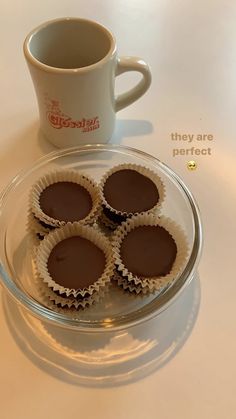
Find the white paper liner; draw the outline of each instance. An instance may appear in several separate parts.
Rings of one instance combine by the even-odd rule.
[[[74,298],[68,298],[62,297],[54,293],[42,279],[41,279],[36,267],[36,262],[35,253],[33,253],[33,267],[35,283],[38,291],[40,295],[41,302],[50,308],[59,312],[67,313],[73,317],[73,312],[71,312],[72,307],[76,310],[81,308],[84,309],[90,306],[95,303],[98,303],[104,296],[106,292],[108,287],[100,288],[99,292],[95,292],[89,297],[78,301]]]
[[[93,225],[94,228],[102,233],[110,240],[112,239],[112,236],[114,231],[109,228],[102,223],[100,219],[100,217]]]
[[[71,182],[76,183],[84,187],[89,193],[92,199],[93,206],[89,214],[83,219],[76,221],[82,224],[91,224],[97,219],[100,214],[101,210],[101,199],[100,190],[98,186],[95,181],[86,174],[78,171],[68,170],[63,170],[59,171],[54,171],[47,174],[40,178],[35,184],[32,188],[30,194],[30,205],[33,213],[37,218],[45,223],[54,227],[59,227],[65,225],[66,221],[57,220],[49,216],[42,211],[39,203],[40,195],[45,188],[52,184],[59,182]]]
[[[64,226],[49,233],[40,244],[37,251],[36,260],[36,268],[41,278],[52,290],[57,292],[60,294],[66,294],[66,296],[74,296],[75,298],[78,296],[84,297],[88,292],[91,296],[95,292],[99,291],[109,283],[113,274],[114,268],[114,253],[108,238],[103,234],[90,226],[86,226],[76,222],[77,223],[68,223]],[[80,289],[74,289],[66,288],[56,283],[51,277],[48,271],[47,264],[48,258],[52,250],[56,245],[56,244],[65,239],[74,236],[79,236],[89,240],[103,251],[106,259],[105,269],[101,277],[93,284],[86,288]]]
[[[126,292],[128,290],[129,292],[143,295],[151,293],[150,292],[150,290],[148,286],[145,287],[141,285],[143,284],[135,285],[134,286],[133,282],[130,282],[122,276],[122,275],[115,271],[113,276],[113,280],[117,282],[118,286],[122,287]]]
[[[162,216],[158,217],[152,214],[143,214],[134,216],[128,219],[119,226],[113,234],[112,243],[114,251],[115,263],[118,273],[125,279],[119,284],[128,287],[134,291],[134,287],[137,286],[139,292],[147,287],[150,292],[160,290],[173,282],[177,277],[183,268],[187,259],[189,251],[186,236],[178,224],[169,218]],[[127,233],[139,226],[144,226],[155,226],[157,225],[165,228],[172,236],[177,246],[177,252],[175,261],[169,274],[160,277],[146,278],[140,278],[127,270],[123,263],[120,254],[120,247],[123,240]]]
[[[99,218],[100,222],[107,228],[111,230],[115,230],[117,228],[118,224],[114,222],[107,217],[106,216],[103,212],[102,212]]]
[[[28,248],[31,249],[32,255],[35,256],[37,252],[37,249],[41,241],[33,231],[28,230],[27,233],[28,243]]]
[[[95,292],[87,298],[83,298],[82,300],[76,300],[75,298],[71,299],[63,297],[60,296],[54,293],[45,283],[41,282],[40,288],[42,296],[45,298],[45,303],[47,298],[52,304],[58,308],[67,308],[69,309],[74,308],[76,309],[83,308],[83,309],[90,306],[95,303],[99,302],[104,295],[104,290],[100,289],[100,291],[99,292]]]
[[[157,292],[158,294],[156,295],[159,295],[163,293],[169,288],[170,284],[170,283],[151,291],[149,287],[144,287],[143,284],[137,285],[136,285],[131,281],[129,281],[121,276],[118,272],[115,272],[113,277],[114,281],[118,284],[118,286],[123,288],[124,292],[128,291],[134,295],[145,296],[151,293]]]
[[[41,229],[42,226],[35,219],[33,215],[29,210],[27,215],[26,230],[28,241],[28,247],[31,251],[34,259],[35,256],[39,245],[45,236],[45,232]],[[42,239],[40,239],[38,235],[40,235]]]
[[[113,167],[105,173],[101,180],[100,184],[102,204],[112,213],[122,216],[129,217],[140,214],[149,213],[158,213],[160,210],[166,195],[165,186],[159,175],[147,167],[135,164],[128,163],[124,163]],[[104,186],[108,178],[114,173],[123,169],[127,169],[134,170],[153,181],[157,188],[159,196],[159,199],[156,205],[148,210],[140,213],[130,213],[123,211],[119,211],[110,206],[108,202],[107,202],[103,193]],[[119,225],[114,220],[113,224]]]
[[[32,212],[31,213],[30,209],[27,218],[28,223],[27,224],[27,230],[33,232],[37,235],[39,234],[40,236],[44,237],[53,229],[47,228],[40,223],[38,219],[36,219]]]

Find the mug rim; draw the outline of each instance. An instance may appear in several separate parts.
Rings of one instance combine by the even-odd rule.
[[[47,72],[59,74],[76,74],[80,72],[86,72],[95,68],[99,66],[108,61],[108,59],[114,55],[116,51],[116,41],[112,33],[103,25],[93,20],[83,18],[73,17],[66,17],[62,18],[58,18],[54,19],[44,22],[33,29],[29,32],[24,41],[23,45],[23,49],[26,60],[36,67]],[[53,24],[67,21],[84,22],[94,26],[95,26],[104,32],[108,37],[110,41],[110,47],[108,52],[103,58],[96,62],[90,65],[82,67],[74,68],[66,68],[54,67],[43,63],[36,58],[31,52],[30,47],[31,41],[34,35],[35,35],[43,29]]]

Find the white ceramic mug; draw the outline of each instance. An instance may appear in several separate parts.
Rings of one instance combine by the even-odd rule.
[[[151,82],[151,74],[148,66],[142,59],[134,57],[117,57],[117,49],[114,37],[105,27],[93,21],[77,18],[63,18],[47,22],[34,29],[26,38],[24,42],[24,52],[34,85],[38,101],[41,129],[49,141],[58,147],[64,147],[90,143],[106,143],[112,135],[114,129],[116,112],[131,104],[146,92]],[[115,77],[127,71],[137,71],[142,74],[142,78],[136,86],[128,91],[115,97],[114,87],[115,83]]]

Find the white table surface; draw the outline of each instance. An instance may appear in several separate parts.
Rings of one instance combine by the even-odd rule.
[[[53,149],[38,133],[37,105],[29,73],[22,54],[22,42],[28,32],[43,21],[62,16],[79,16],[94,19],[107,26],[116,36],[120,55],[142,56],[150,65],[153,77],[152,86],[146,95],[134,104],[119,113],[116,131],[111,142],[138,148],[154,155],[172,167],[184,180],[195,196],[201,210],[204,225],[205,241],[204,251],[199,268],[199,277],[172,308],[152,327],[163,348],[159,347],[149,369],[144,359],[139,366],[140,373],[136,375],[121,369],[127,380],[114,381],[112,385],[73,383],[61,373],[54,373],[40,361],[30,355],[30,342],[19,343],[6,320],[6,312],[1,304],[0,324],[1,334],[0,357],[0,419],[25,419],[77,417],[111,419],[172,418],[205,419],[236,419],[236,361],[236,311],[235,246],[236,228],[236,169],[236,3],[232,0],[100,0],[35,1],[24,0],[17,2],[1,0],[0,33],[0,84],[1,90],[0,125],[0,188],[4,187],[17,172]],[[212,156],[196,156],[198,167],[193,173],[186,169],[187,156],[172,156],[173,144],[171,132],[215,135],[211,144]],[[125,89],[137,80],[135,74],[129,74],[117,83],[119,90]],[[16,331],[21,331],[17,316],[13,317]],[[172,353],[163,361],[162,354],[168,350]],[[177,317],[171,329],[172,315]],[[173,344],[177,350],[171,350]]]

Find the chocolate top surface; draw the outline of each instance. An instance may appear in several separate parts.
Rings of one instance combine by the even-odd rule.
[[[120,252],[122,261],[124,265],[128,270],[128,271],[141,278],[145,278],[164,276],[170,272],[176,257],[177,251],[177,247],[175,242],[171,235],[163,227],[157,226],[140,226],[135,228],[125,236],[121,244]]]
[[[103,190],[104,196],[108,204],[113,208],[119,211],[131,213],[147,211],[155,206],[159,199],[159,194],[156,186],[152,180],[136,171],[129,169],[123,169],[111,174],[106,181]]]
[[[54,281],[65,288],[76,289],[80,289],[85,288],[97,281],[104,271],[106,262],[105,255],[102,250],[89,240],[86,239],[79,236],[75,236],[63,240],[56,245],[52,250],[49,256],[47,265],[49,274]]]
[[[82,186],[76,183],[72,182],[63,181],[52,184],[45,188],[40,195],[39,202],[40,207],[43,212],[49,216],[60,221],[78,221],[84,219],[88,215],[92,208],[92,199],[88,191]]]

